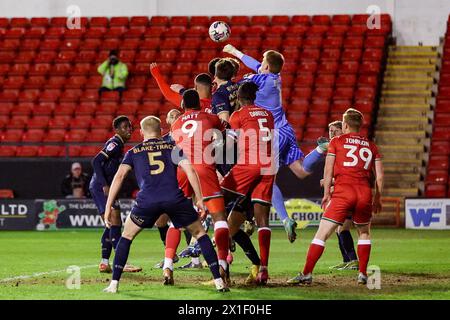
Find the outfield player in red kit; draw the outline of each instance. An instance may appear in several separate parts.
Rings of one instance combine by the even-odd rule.
[[[201,110],[201,104],[198,92],[193,89],[189,89],[183,92],[182,106],[186,111],[171,125],[171,135],[178,147],[183,150],[186,156],[191,162],[195,170],[199,177],[204,203],[214,221],[214,237],[217,247],[220,269],[223,276],[229,279],[227,257],[229,249],[229,233],[223,195],[221,190],[216,172],[213,141],[222,134],[226,127],[226,123],[220,120],[216,115],[207,113]]]
[[[325,242],[333,233],[336,228],[344,223],[348,215],[352,215],[352,219],[358,230],[359,236],[357,251],[359,259],[359,267],[358,284],[367,284],[367,267],[371,250],[370,227],[372,212],[377,213],[381,211],[381,195],[383,187],[383,168],[380,155],[376,145],[365,137],[359,134],[360,129],[363,122],[363,115],[357,110],[350,108],[344,113],[342,126],[343,134],[332,139],[329,145],[324,171],[324,196],[322,200],[322,206],[325,210],[317,232],[309,248],[303,272],[287,282],[291,284],[305,283],[309,285],[312,281],[312,273],[316,263],[324,252]],[[373,198],[370,183],[372,171],[375,170],[376,184],[375,194]],[[332,178],[335,179],[334,190],[331,194]]]
[[[254,207],[254,213],[258,227],[258,236],[260,252],[260,269],[256,268],[257,274],[253,280],[258,284],[266,285],[268,278],[268,265],[271,235],[271,230],[269,226],[269,216],[276,169],[272,155],[272,139],[274,127],[274,119],[271,112],[254,105],[258,86],[251,82],[245,82],[238,88],[238,99],[242,107],[231,115],[230,120],[231,129],[227,134],[238,141],[238,154],[237,163],[224,178],[221,185],[225,192],[226,200],[238,199],[238,204],[242,204],[248,197]],[[246,218],[239,206],[235,206],[229,217],[230,232],[233,237]],[[251,249],[243,247],[244,251]]]

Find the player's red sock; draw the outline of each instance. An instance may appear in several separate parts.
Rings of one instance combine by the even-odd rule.
[[[227,267],[227,263],[226,261],[229,249],[229,230],[228,225],[226,221],[218,221],[214,223],[214,237],[217,248],[219,263],[225,270]]]
[[[267,267],[268,265],[270,247],[271,235],[271,229],[266,227],[263,227],[258,229],[258,235],[260,254],[261,266],[263,267]]]
[[[304,267],[303,274],[306,275],[312,272],[315,266],[315,265],[320,258],[325,248],[325,242],[321,240],[317,239],[313,239],[308,251],[307,256],[306,262]]]
[[[165,258],[173,259],[175,255],[177,249],[180,242],[181,236],[181,231],[171,226],[168,230],[167,232],[166,239]]]
[[[359,271],[365,275],[367,275],[367,267],[370,255],[371,249],[371,241],[369,240],[359,240],[358,243],[357,250],[359,261]]]

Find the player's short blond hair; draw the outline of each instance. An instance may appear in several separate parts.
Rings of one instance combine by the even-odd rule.
[[[160,133],[161,131],[161,121],[158,117],[154,116],[148,116],[141,120],[140,124],[142,131],[143,131],[147,133]]]
[[[285,61],[284,56],[280,53],[274,50],[269,50],[263,53],[263,55],[267,62],[269,66],[269,71],[272,73],[277,74],[281,72]]]
[[[349,127],[358,131],[361,127],[363,123],[364,119],[363,114],[359,111],[353,108],[348,108],[345,112],[343,116],[343,122],[345,122]]]
[[[336,127],[340,129],[342,129],[342,121],[338,120],[337,120],[335,121],[334,121],[328,124],[328,128],[332,127],[332,126]]]

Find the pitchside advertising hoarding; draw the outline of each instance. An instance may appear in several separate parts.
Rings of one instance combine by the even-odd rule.
[[[9,200],[0,200],[0,230],[31,230],[35,229],[37,221],[34,208],[35,202],[34,200],[18,200],[13,199]]]
[[[405,199],[405,227],[411,229],[450,229],[450,199],[423,199]]]
[[[97,228],[105,226],[99,214],[93,201],[89,199],[82,200],[66,199],[56,200],[58,199],[52,199],[48,200],[36,200],[35,204],[36,220],[36,230],[52,230],[68,228]],[[290,199],[285,202],[288,214],[297,220],[299,228],[318,225],[323,211],[320,207],[320,199],[315,199],[311,200],[305,199]],[[133,201],[132,199],[121,199],[120,201],[122,220],[125,221],[125,218],[130,214]],[[282,226],[283,224],[273,207],[270,216],[270,226]]]

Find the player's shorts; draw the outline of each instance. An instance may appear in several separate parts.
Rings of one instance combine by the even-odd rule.
[[[194,163],[193,167],[197,174],[200,182],[201,191],[203,196],[203,201],[207,201],[210,199],[223,197],[223,195],[218,179],[216,171],[215,165],[195,165]]]
[[[372,191],[369,185],[359,184],[336,184],[330,200],[321,219],[327,220],[342,225],[350,214],[354,223],[358,225],[364,225],[370,223],[372,215]]]
[[[91,183],[89,187],[90,193],[100,215],[103,215],[105,212],[107,200],[107,198],[104,193],[102,185],[101,185],[97,183]],[[116,200],[113,205],[113,209],[119,210],[120,208],[120,204],[118,200]]]
[[[224,178],[221,184],[222,189],[239,195],[242,197],[250,197],[252,202],[259,202],[264,204],[271,205],[273,186],[275,175],[261,175],[261,167],[255,166],[242,165],[236,164]]]
[[[275,131],[275,143],[274,147],[275,153],[275,158],[277,159],[280,166],[288,166],[294,162],[304,157],[304,155],[297,143],[295,132],[289,123],[288,124],[276,130]]]
[[[188,198],[192,198],[193,192],[192,186],[190,184],[186,174],[183,169],[182,170],[179,166],[177,169],[177,176],[178,184],[184,195]]]
[[[170,219],[175,228],[179,228],[186,227],[195,222],[199,218],[198,214],[193,207],[192,201],[184,197],[181,197],[170,202],[155,203],[147,208],[142,208],[135,205],[131,210],[130,219],[138,226],[142,228],[151,228],[162,214],[166,213]]]

